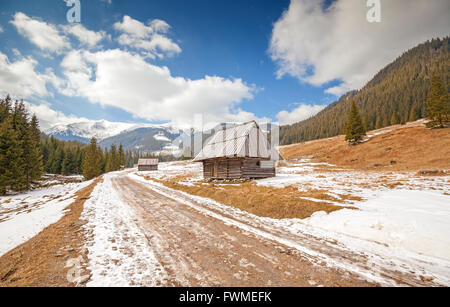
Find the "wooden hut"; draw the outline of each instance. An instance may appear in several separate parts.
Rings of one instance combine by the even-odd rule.
[[[275,170],[275,161],[280,159],[278,152],[271,147],[267,139],[267,135],[263,132],[255,121],[250,122],[223,129],[216,132],[206,144],[193,161],[203,162],[203,174],[205,179],[252,179],[273,177],[276,175]]]
[[[153,171],[158,170],[158,159],[139,159],[138,162],[138,171]]]

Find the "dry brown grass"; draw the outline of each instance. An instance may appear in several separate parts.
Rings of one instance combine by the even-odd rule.
[[[368,142],[353,146],[349,146],[345,141],[343,136],[339,136],[328,139],[324,139],[281,147],[280,149],[282,156],[286,159],[298,159],[307,156],[312,156],[314,162],[324,162],[346,168],[357,169],[387,171],[415,171],[432,169],[445,170],[450,170],[450,128],[429,130],[420,124],[408,126],[394,126],[389,128],[393,130],[372,137]]]
[[[257,186],[254,182],[246,182],[238,185],[228,184],[206,183],[202,182],[189,186],[177,183],[187,179],[186,176],[180,176],[166,180],[159,180],[151,179],[161,183],[170,188],[178,190],[194,195],[209,198],[219,202],[254,214],[263,217],[269,217],[278,219],[289,218],[298,218],[302,219],[310,217],[315,212],[320,211],[324,211],[328,213],[345,208],[351,208],[332,204],[326,201],[342,202],[351,198],[346,199],[344,194],[341,200],[327,194],[326,190],[317,190],[299,191],[297,187],[289,186],[281,188]],[[313,201],[304,199],[301,197],[313,198],[319,201]]]
[[[0,257],[0,287],[59,286],[75,286],[66,280],[66,275],[69,268],[65,268],[66,262],[68,258],[76,258],[81,255],[86,262],[88,256],[82,251],[84,243],[84,234],[81,230],[82,224],[79,220],[85,202],[100,179],[98,179],[89,186],[77,192],[75,201],[68,208],[68,213],[56,223],[47,227],[36,236]],[[82,275],[89,273],[84,271]]]

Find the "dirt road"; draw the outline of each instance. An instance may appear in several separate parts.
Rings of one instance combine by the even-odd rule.
[[[355,285],[369,285],[364,282],[346,278],[338,271],[325,269],[319,271],[307,259],[287,248],[269,240],[265,240],[202,213],[178,201],[163,195],[156,190],[123,176],[114,179],[114,187],[120,191],[123,198],[131,205],[141,212],[144,219],[140,221],[140,227],[147,237],[158,259],[165,267],[169,275],[168,285],[219,286],[299,286],[324,285],[336,286]]]
[[[125,172],[111,177],[112,188],[116,190],[124,202],[133,208],[140,218],[133,219],[140,231],[145,235],[148,244],[165,272],[161,285],[176,286],[360,286],[393,285],[433,285],[433,281],[421,279],[416,271],[409,274],[401,273],[394,266],[390,266],[390,259],[376,259],[378,255],[369,255],[351,251],[335,242],[329,242],[324,239],[301,233],[294,235],[276,227],[268,220],[256,219],[232,209],[224,209],[150,181],[143,182]]]
[[[431,258],[404,250],[398,250],[382,243],[336,233],[331,236],[325,229],[292,219],[280,220],[255,216],[247,212],[200,197],[169,188],[160,183],[147,179],[132,171],[107,173],[79,193],[73,204],[66,209],[66,214],[60,221],[47,227],[36,236],[0,257],[0,286],[217,286],[428,286],[448,286],[450,282],[450,263],[442,259]],[[78,259],[82,257],[77,266],[73,261]]]

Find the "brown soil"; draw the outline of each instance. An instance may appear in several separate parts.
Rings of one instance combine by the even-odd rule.
[[[355,169],[389,171],[450,170],[450,128],[428,130],[422,123],[418,122],[403,126],[399,125],[369,132],[369,134],[378,132],[382,134],[371,137],[369,141],[355,146],[348,145],[343,136],[340,136],[281,147],[280,149],[282,156],[286,159],[298,159],[307,156],[312,156],[314,162],[324,162],[347,168]]]
[[[83,221],[79,220],[85,202],[100,179],[98,179],[89,186],[77,192],[75,201],[67,207],[68,212],[58,222],[47,227],[33,238],[5,254],[0,259],[0,287],[24,287],[59,286],[76,286],[72,283],[67,281],[67,273],[70,268],[65,267],[68,259],[75,258],[82,256],[85,264],[87,261],[87,255],[83,249],[84,241],[84,234],[82,228]],[[88,271],[84,270],[81,275],[89,275]]]
[[[304,192],[298,190],[298,187],[290,186],[283,188],[257,186],[254,182],[246,182],[238,185],[210,183],[206,185],[200,183],[190,186],[179,184],[178,182],[183,181],[184,177],[175,177],[167,180],[156,180],[152,178],[146,178],[162,183],[167,187],[185,192],[194,195],[209,198],[226,205],[238,208],[262,217],[269,217],[278,219],[291,218],[298,218],[302,219],[310,217],[315,212],[320,211],[324,211],[328,213],[348,207],[334,205],[326,201],[330,201],[345,203],[346,200],[362,200],[349,195],[344,195],[339,199],[327,194],[325,190],[311,190]],[[317,202],[302,198],[313,198],[318,200]]]
[[[136,223],[148,239],[158,260],[163,266],[168,276],[161,284],[165,286],[317,286],[375,286],[376,284],[367,282],[353,274],[342,270],[314,264],[306,257],[296,250],[267,239],[258,237],[194,209],[180,201],[163,195],[152,189],[125,176],[117,176],[113,181],[115,189],[121,193],[123,199],[139,213]],[[311,243],[312,238],[302,236],[299,242],[326,247],[326,251],[342,257],[353,257],[348,254],[342,255],[331,246],[327,246],[322,242]],[[177,197],[183,198],[181,193],[174,191]],[[224,212],[214,211],[215,214],[223,216]],[[357,261],[366,261],[356,254]],[[294,239],[291,234],[287,239]],[[233,219],[237,217],[226,216]]]

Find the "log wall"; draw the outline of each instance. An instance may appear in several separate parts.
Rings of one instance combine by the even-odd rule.
[[[158,165],[138,165],[138,171],[154,171],[158,170]]]
[[[243,162],[242,171],[242,176],[249,179],[252,178],[264,178],[275,177],[275,168],[261,168],[259,162],[262,160],[246,160]]]
[[[229,158],[221,158],[219,159],[211,159],[203,161],[203,174],[205,179],[239,179],[244,178],[246,179],[275,177],[275,168],[261,168],[259,162],[263,159]]]

